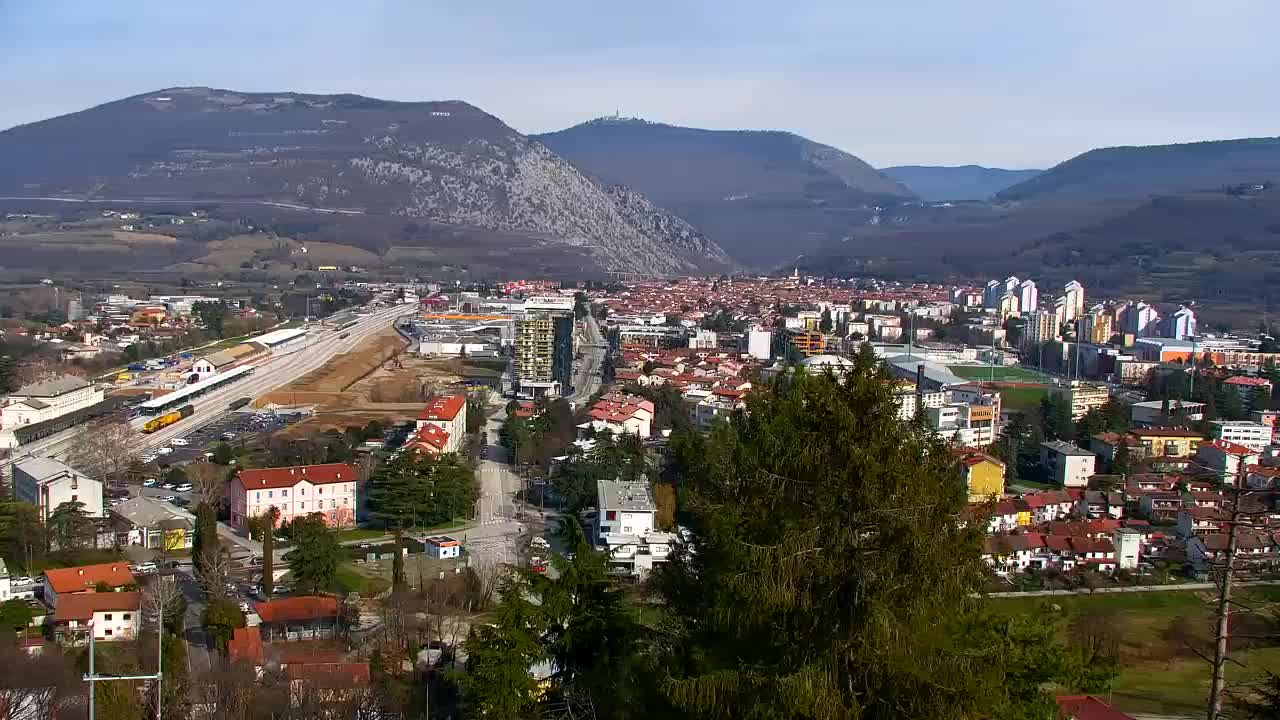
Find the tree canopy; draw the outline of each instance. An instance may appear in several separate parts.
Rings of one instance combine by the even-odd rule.
[[[322,514],[316,513],[295,519],[291,524],[293,547],[287,560],[294,583],[301,590],[308,593],[314,593],[332,586],[336,573],[340,548],[336,536],[325,523]]]

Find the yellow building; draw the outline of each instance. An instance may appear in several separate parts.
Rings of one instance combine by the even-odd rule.
[[[1153,427],[1135,429],[1129,432],[1130,436],[1136,438],[1141,445],[1144,457],[1186,457],[1191,455],[1205,438],[1200,432],[1186,428],[1164,428]]]
[[[802,356],[807,358],[816,355],[823,354],[826,350],[826,343],[824,334],[816,330],[802,329],[789,329],[786,336],[789,349],[793,349]]]
[[[1071,406],[1071,418],[1077,421],[1093,409],[1103,407],[1110,400],[1110,392],[1108,387],[1104,385],[1095,385],[1078,382],[1073,382],[1068,385],[1056,385],[1051,389],[1052,393],[1063,398]]]
[[[969,502],[983,502],[993,497],[998,498],[1005,492],[1005,478],[1006,466],[1000,461],[982,452],[966,448],[958,451],[959,469],[966,484]],[[1030,519],[1028,514],[1028,524]]]

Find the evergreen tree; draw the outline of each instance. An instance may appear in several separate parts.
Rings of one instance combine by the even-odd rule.
[[[860,355],[843,379],[798,373],[750,396],[748,410],[713,432],[706,444],[706,458],[684,482],[681,501],[693,532],[692,546],[657,573],[656,586],[669,607],[673,625],[661,662],[660,690],[679,716],[706,718],[1052,718],[1054,703],[1043,687],[1050,682],[1068,680],[1052,633],[1032,634],[1008,620],[985,613],[974,593],[982,585],[981,524],[960,522],[966,492],[956,478],[950,453],[921,423],[902,424],[886,370]]]
[[[1111,474],[1127,476],[1132,473],[1130,454],[1129,448],[1127,443],[1121,442],[1117,447],[1115,451],[1111,466]]]
[[[205,568],[212,559],[211,554],[219,553],[219,543],[217,537],[217,523],[216,512],[213,507],[206,502],[202,501],[196,506],[192,545],[192,560],[196,577],[203,577]]]
[[[824,333],[830,333],[833,327],[832,315],[830,309],[824,309],[821,315],[819,325],[819,330]]]
[[[288,563],[293,581],[299,589],[312,594],[329,588],[334,581],[340,549],[336,536],[325,523],[321,512],[294,519],[290,526],[294,545],[289,554]]]
[[[276,523],[279,518],[279,510],[272,505],[261,517],[263,560],[262,591],[269,601],[274,591],[274,541],[276,529]]]
[[[60,504],[49,516],[46,522],[49,542],[59,551],[72,551],[91,547],[94,543],[96,532],[96,523],[86,510],[84,503],[77,501],[68,501]]]

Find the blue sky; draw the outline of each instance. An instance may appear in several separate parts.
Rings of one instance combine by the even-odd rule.
[[[460,99],[478,105],[524,133],[553,130],[613,111],[691,127],[787,129],[855,153],[875,165],[974,163],[1007,167],[1045,167],[1097,146],[1280,135],[1280,94],[1274,90],[1280,47],[1271,37],[1280,23],[1280,1],[1244,0],[1228,3],[1175,0],[908,2],[708,0],[583,1],[291,0],[195,2],[156,1],[0,0],[0,129],[131,95],[177,85],[205,85],[248,91],[351,92],[399,100]]]

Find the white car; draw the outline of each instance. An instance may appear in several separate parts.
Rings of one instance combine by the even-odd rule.
[[[177,446],[185,446],[189,445],[189,440],[182,438],[176,438],[171,440],[171,444]]]
[[[157,498],[161,501],[166,502],[172,502],[176,500],[176,496],[172,495],[166,495],[159,498]]]
[[[160,486],[163,490],[176,490],[177,486],[173,483],[166,483]]]
[[[158,448],[156,452],[160,455],[166,455],[170,454],[174,451],[172,447],[165,446],[164,447]]]
[[[177,486],[175,491],[182,492],[190,492],[194,487],[189,483],[184,483]]]
[[[153,562],[144,562],[137,566],[136,572],[143,574],[149,574],[157,572],[158,566]]]
[[[144,455],[140,459],[143,464],[147,464],[154,461],[159,457],[153,453],[149,453]]]
[[[154,478],[149,478],[143,481],[143,487],[155,487],[157,484],[157,480]]]

